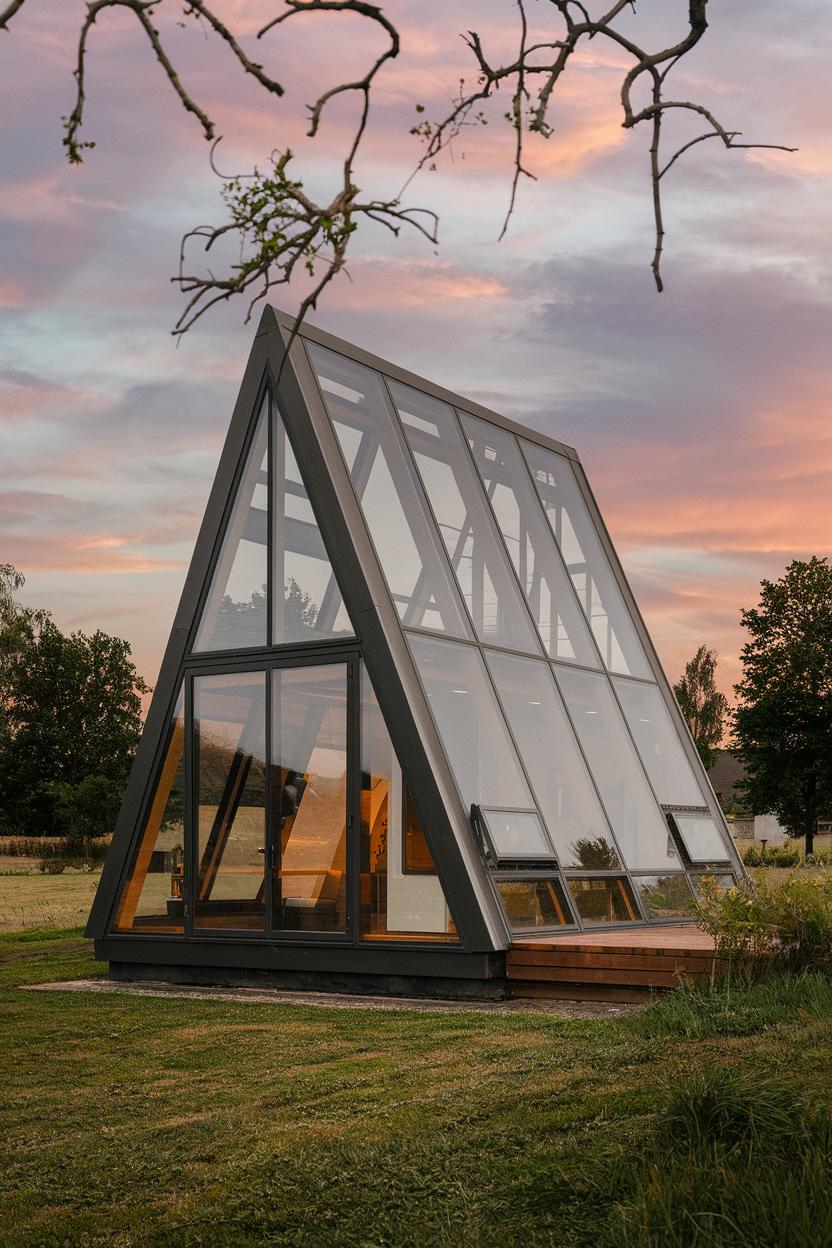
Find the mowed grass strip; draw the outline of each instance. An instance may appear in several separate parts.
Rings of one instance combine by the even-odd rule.
[[[327,1008],[22,990],[20,984],[90,976],[98,970],[79,931],[0,936],[0,1005],[5,1062],[0,1112],[0,1243],[9,1248],[104,1245],[190,1248],[195,1245],[458,1246],[672,1244],[654,1211],[673,1204],[656,1175],[656,1135],[681,1073],[741,1069],[746,1077],[779,1080],[820,1107],[828,1101],[832,1030],[829,1017],[801,1010],[793,993],[778,1020],[769,1010],[754,1035],[687,1037],[631,1020],[571,1020],[554,1017]],[[703,1239],[702,1244],[745,1245],[736,1237]],[[701,1224],[694,1208],[685,1235]],[[794,1248],[815,1248],[814,1240],[794,1241]],[[684,1200],[703,1198],[688,1185]]]

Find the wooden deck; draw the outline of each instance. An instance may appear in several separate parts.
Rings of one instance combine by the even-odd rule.
[[[576,934],[543,938],[533,936],[516,940],[506,954],[506,973],[515,997],[591,998],[642,1002],[650,992],[670,990],[682,983],[700,980],[711,976],[715,961],[713,940],[693,925],[673,925]]]

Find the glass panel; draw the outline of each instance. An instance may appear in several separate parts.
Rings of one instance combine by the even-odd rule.
[[[405,785],[380,708],[367,675],[362,669],[361,788],[361,929],[364,939],[456,941],[455,929],[449,914],[444,893],[412,801]]]
[[[492,810],[481,810],[491,844],[497,857],[501,859],[522,858],[552,858],[553,854],[539,817],[536,813]]]
[[[678,868],[679,862],[668,828],[650,789],[606,676],[559,666],[556,670],[556,677],[625,862],[630,869],[651,869]]]
[[[183,748],[184,744],[184,697],[180,691],[167,735],[167,743],[156,789],[140,843],[121,894],[113,930],[117,932],[183,933],[184,794]]]
[[[598,654],[565,567],[541,508],[516,440],[510,433],[472,416],[460,413],[461,418],[481,479],[544,645],[551,658],[592,667],[600,666]]]
[[[264,398],[253,444],[249,452],[222,544],[194,646],[195,651],[210,651],[262,646],[267,644],[266,596],[267,590],[268,477],[268,400]]]
[[[499,535],[452,408],[418,391],[390,381],[390,391],[418,467],[454,571],[480,641],[536,654],[540,648]]]
[[[274,929],[344,933],[347,927],[346,886],[347,764],[347,668],[344,663],[273,671],[272,733],[273,903],[272,925]]]
[[[406,874],[436,874],[431,854],[410,793],[406,788],[404,794],[404,858],[403,869]]]
[[[265,915],[264,863],[266,786],[265,779],[265,672],[253,672],[194,677],[193,692],[197,794],[198,857],[197,897],[194,924],[199,928],[263,930]]]
[[[613,682],[640,755],[657,796],[661,804],[678,805],[703,805],[703,795],[683,748],[678,732],[660,692],[656,686],[641,684],[623,679],[615,679]]]
[[[652,675],[642,647],[595,527],[581,494],[570,462],[563,455],[523,440],[521,444],[550,524],[607,668],[620,673],[648,677]]]
[[[713,881],[716,885],[719,892],[724,894],[729,888],[736,887],[737,883],[733,875],[725,873],[711,873],[709,872],[696,875],[692,875],[690,879],[695,896],[699,899],[702,896],[701,885],[704,880]]]
[[[534,791],[538,805],[562,866],[582,868],[588,870],[620,869],[621,863],[614,846],[605,814],[594,788],[548,664],[487,650],[486,658],[506,716]]]
[[[693,915],[695,911],[694,898],[686,877],[681,873],[658,876],[637,876],[632,879],[648,918],[657,921]]]
[[[527,879],[498,880],[496,885],[512,930],[517,932],[570,925],[574,923],[560,880],[556,878],[546,879]]]
[[[569,878],[567,882],[577,911],[584,927],[607,923],[640,922],[641,918],[629,882],[624,878],[589,877],[585,878]]]
[[[464,637],[471,635],[439,540],[382,381],[378,374],[323,348],[307,343],[308,352],[392,597],[403,624]]]
[[[274,612],[273,645],[352,636],[353,632],[296,459],[279,414],[275,412],[274,432],[273,487],[274,538],[273,547],[273,586]]]
[[[534,803],[489,680],[481,654],[473,647],[410,634],[407,639],[462,799],[468,809],[473,805],[532,809]]]
[[[712,817],[708,814],[673,812],[673,817],[691,862],[729,861],[729,853],[719,829]]]

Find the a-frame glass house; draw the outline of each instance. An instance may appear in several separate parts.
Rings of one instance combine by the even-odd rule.
[[[228,981],[256,974],[286,985],[477,992],[501,979],[506,948],[525,937],[689,920],[699,882],[705,872],[729,881],[742,870],[720,809],[657,659],[574,451],[310,327],[293,337],[291,318],[266,308],[249,361],[87,931],[114,974]]]

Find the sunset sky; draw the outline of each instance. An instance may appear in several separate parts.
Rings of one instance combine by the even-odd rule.
[[[713,0],[710,32],[676,73],[672,98],[701,100],[747,140],[799,146],[797,153],[727,151],[702,143],[666,178],[666,292],[655,294],[649,268],[653,244],[646,134],[621,129],[618,93],[626,60],[602,46],[572,65],[552,117],[554,136],[529,144],[529,164],[540,180],[524,182],[509,235],[497,243],[509,191],[511,135],[498,118],[463,135],[451,159],[412,182],[405,202],[439,210],[441,246],[363,228],[355,237],[349,273],[325,294],[313,322],[578,448],[670,679],[702,641],[718,648],[723,688],[737,678],[741,608],[755,603],[761,577],[777,578],[791,559],[830,554],[832,540],[832,89],[832,6],[823,0]],[[0,43],[0,558],[26,574],[25,601],[50,609],[63,629],[104,630],[129,638],[141,673],[154,682],[252,336],[242,301],[209,314],[179,344],[170,334],[183,300],[171,283],[183,231],[224,217],[198,124],[183,111],[134,21],[104,13],[91,37],[85,137],[97,142],[81,169],[68,166],[62,154],[60,117],[72,108],[74,36],[84,6],[64,0],[28,0]],[[156,14],[185,82],[218,123],[220,168],[241,171],[290,143],[297,151],[297,174],[320,196],[330,194],[354,106],[336,104],[314,144],[303,140],[304,107],[323,88],[362,68],[383,44],[367,25],[352,17],[304,17],[257,43],[253,32],[280,9],[275,0],[217,0],[216,8],[288,92],[271,100],[243,79],[224,47],[175,21],[182,7],[163,0]],[[495,58],[516,39],[516,7],[508,0],[395,2],[384,9],[402,28],[403,53],[380,77],[358,183],[371,194],[395,194],[418,160],[415,104],[436,117],[472,62],[457,33],[474,26]],[[688,0],[641,0],[629,27],[655,45],[682,32]],[[542,31],[548,5],[530,0],[529,12]],[[302,292],[291,290],[278,303],[293,312]]]

